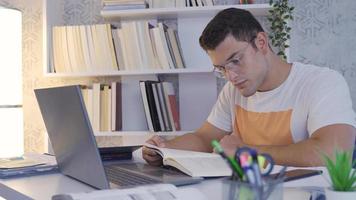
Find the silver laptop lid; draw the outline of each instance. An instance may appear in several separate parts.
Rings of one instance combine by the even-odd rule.
[[[60,171],[64,174],[100,189],[109,189],[109,184],[104,169],[91,126],[81,93],[80,86],[76,85],[77,86],[69,86],[40,89],[35,89],[35,93],[41,112],[58,164]]]

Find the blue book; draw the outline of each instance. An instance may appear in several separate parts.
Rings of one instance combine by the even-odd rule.
[[[21,157],[5,159],[0,159],[0,178],[4,179],[7,178],[26,176],[36,175],[48,173],[58,172],[58,167],[55,160],[53,156],[38,154],[34,153],[30,153]]]

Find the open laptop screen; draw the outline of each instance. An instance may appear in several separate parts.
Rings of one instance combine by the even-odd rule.
[[[86,111],[81,93],[80,87],[78,86],[69,86],[40,89],[35,89],[35,93],[42,115],[58,164],[60,171],[64,174],[72,177],[78,180],[91,185],[97,188],[104,189],[109,188],[109,183],[105,174],[105,172],[90,123],[87,112]]]

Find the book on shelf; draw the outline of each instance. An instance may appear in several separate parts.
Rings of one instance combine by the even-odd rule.
[[[117,70],[118,68],[111,30],[111,24],[95,24],[97,25],[75,26],[54,26],[52,30],[52,46],[53,62],[54,68],[57,73],[74,72],[99,71],[110,71]]]
[[[147,1],[149,9],[150,8],[168,8],[179,7],[177,8],[186,7],[196,7],[209,6],[213,6],[214,3],[213,0],[149,0]]]
[[[153,94],[152,83],[156,83],[156,81],[144,81],[146,90],[147,99],[148,101],[149,111],[151,118],[153,126],[154,131],[156,132],[161,131],[161,128],[158,116],[158,113],[157,108],[155,102],[154,96]]]
[[[114,131],[118,131],[122,130],[122,104],[121,87],[121,83],[119,82],[112,82],[111,85],[111,109],[111,126],[112,124],[111,130]]]
[[[124,68],[123,55],[122,42],[124,42],[120,40],[120,37],[117,29],[115,28],[113,28],[112,31],[112,35],[114,44],[114,48],[116,57],[116,61],[118,65],[118,69],[121,70],[125,70]]]
[[[220,155],[213,153],[208,153],[192,151],[172,149],[166,148],[160,148],[156,146],[149,144],[143,144],[145,146],[152,149],[158,153],[162,157],[163,161],[163,165],[173,167],[192,177],[214,177],[231,176],[232,172],[231,168],[230,168],[226,162]]]
[[[157,114],[159,122],[160,127],[160,131],[166,131],[166,130],[164,122],[162,108],[161,108],[162,103],[160,101],[158,94],[157,84],[159,84],[159,82],[155,83],[151,83],[152,91],[154,99],[155,106],[157,111]]]
[[[159,69],[157,58],[157,57],[154,51],[149,29],[153,27],[147,20],[137,20],[139,21],[135,21],[136,27],[137,25],[138,34],[137,36],[139,40],[140,47],[141,53],[143,56],[144,63],[146,66],[146,68],[157,69]]]
[[[159,22],[157,26],[159,31],[159,37],[163,46],[162,46],[163,48],[165,57],[168,59],[168,67],[172,69],[176,68],[175,67],[172,56],[171,52],[169,48],[169,40],[166,35],[167,29],[168,28],[164,23],[160,22]]]
[[[110,89],[109,85],[102,85],[102,89],[100,91],[100,131],[111,131],[111,87]]]
[[[181,49],[179,45],[177,32],[171,28],[168,28],[167,30],[167,34],[169,39],[169,43],[171,47],[172,51],[171,53],[173,56],[175,63],[175,67],[178,68],[184,68],[184,64],[182,56]]]
[[[84,59],[85,67],[87,69],[89,69],[90,66],[94,66],[90,58],[91,55],[90,54],[88,44],[88,37],[86,35],[86,27],[84,25],[80,25],[82,26],[79,26],[79,31],[80,37],[79,35],[81,45],[82,55]]]
[[[104,10],[119,10],[138,9],[143,9],[148,7],[148,5],[146,1],[144,0],[133,0],[129,1],[111,0],[102,0],[103,11]]]
[[[138,35],[136,26],[134,21],[122,21],[121,23],[121,27],[123,31],[123,34],[126,45],[127,54],[124,55],[128,56],[123,58],[128,60],[128,65],[130,66],[124,66],[130,69],[142,69],[144,65],[140,49],[140,46],[139,41],[137,35]]]
[[[122,130],[122,91],[120,82],[113,82],[108,84],[95,83],[91,86],[82,86],[81,89],[85,107],[90,121],[92,125],[93,131],[118,131]]]
[[[148,102],[147,93],[145,83],[144,81],[140,81],[139,83],[141,95],[144,108],[144,110],[146,118],[147,124],[149,131],[153,132],[156,130],[154,130],[152,121],[151,116],[150,110]]]
[[[153,132],[162,131],[177,131],[181,130],[180,123],[178,107],[174,90],[173,84],[169,82],[151,81],[140,81],[140,88],[142,100],[146,118],[147,123],[149,130]]]
[[[173,84],[169,82],[162,82],[163,93],[165,98],[166,103],[166,107],[168,111],[168,114],[169,120],[172,125],[172,131],[177,131],[181,130],[180,123],[180,119],[178,106],[174,89]]]
[[[93,83],[92,87],[93,89],[93,98],[92,96],[93,102],[92,100],[93,106],[93,116],[92,127],[94,131],[100,131],[100,122],[101,114],[100,110],[101,106],[101,98],[100,92],[101,90],[100,83]]]
[[[158,97],[159,99],[159,103],[161,110],[163,118],[164,125],[165,129],[165,131],[172,131],[171,125],[168,116],[168,111],[166,106],[166,102],[164,98],[164,92],[162,88],[162,82],[160,82],[155,84],[157,88]]]
[[[179,40],[174,31],[161,22],[155,27],[150,24],[147,20],[134,20],[130,21],[121,21],[121,27],[115,27],[108,24],[78,25],[80,26],[54,26],[52,29],[52,41],[51,62],[56,73],[99,72],[104,72],[122,70],[168,69],[183,68],[184,64]]]

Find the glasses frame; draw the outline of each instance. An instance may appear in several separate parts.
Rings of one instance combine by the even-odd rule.
[[[234,69],[239,67],[239,63],[240,64],[243,57],[249,45],[251,45],[251,43],[249,43],[243,48],[242,49],[239,53],[229,60],[226,64],[218,66],[219,65],[214,65],[213,68],[214,66],[213,72],[216,77],[226,79],[226,74],[230,71]]]

